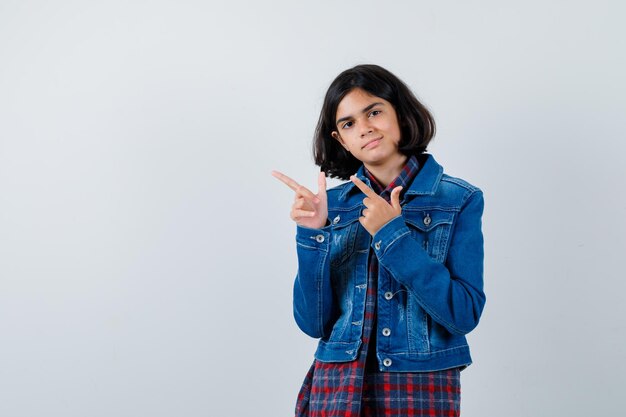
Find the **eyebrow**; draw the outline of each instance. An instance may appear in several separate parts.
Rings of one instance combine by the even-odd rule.
[[[376,102],[369,105],[362,110],[361,113],[365,113],[367,112],[377,105],[383,105],[383,103],[381,102]],[[352,115],[348,115],[339,119],[336,121],[336,125],[338,125],[342,122],[350,119],[354,117]]]

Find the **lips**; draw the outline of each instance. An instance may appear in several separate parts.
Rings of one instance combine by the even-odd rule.
[[[374,142],[377,142],[381,140],[383,138],[381,137],[370,140],[361,148],[364,149],[368,147],[368,146]],[[373,144],[372,146],[374,146]]]

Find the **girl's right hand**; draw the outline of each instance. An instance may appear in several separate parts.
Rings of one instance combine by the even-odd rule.
[[[326,189],[326,179],[325,174],[322,170],[318,176],[318,193],[316,194],[287,176],[277,171],[272,171],[272,175],[284,183],[295,191],[295,197],[290,214],[291,219],[301,226],[318,229],[324,227],[327,221],[328,213]]]

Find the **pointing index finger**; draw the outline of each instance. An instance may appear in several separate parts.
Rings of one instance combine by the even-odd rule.
[[[352,175],[350,178],[353,183],[364,193],[369,197],[376,197],[378,196],[373,189],[372,189],[355,175]]]
[[[291,188],[294,192],[295,191],[297,196],[301,196],[313,200],[317,203],[319,200],[317,196],[311,191],[286,175],[274,170],[272,172],[273,176],[281,181]]]
[[[292,190],[297,191],[297,189],[299,185],[297,182],[286,175],[274,170],[272,173],[273,176],[281,181],[291,188]]]

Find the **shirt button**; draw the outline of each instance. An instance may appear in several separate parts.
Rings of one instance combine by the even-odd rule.
[[[383,361],[383,365],[386,367],[390,367],[392,364],[392,360],[388,358],[385,358]]]
[[[383,336],[390,336],[391,332],[392,331],[388,328],[384,328],[382,331]]]
[[[383,241],[379,241],[374,244],[376,245],[374,245],[376,250],[379,250],[381,245],[381,242]]]
[[[340,220],[340,218],[341,220],[340,215],[338,215],[333,219],[332,223],[335,224],[337,224]]]
[[[324,241],[325,239],[323,235],[322,234],[318,234],[320,235],[315,236],[316,241],[319,243],[325,242]]]
[[[426,214],[426,215],[423,220],[424,224],[427,226],[431,223],[431,219],[429,215],[430,214]]]
[[[385,292],[384,297],[387,300],[391,300],[393,297],[393,293],[388,291],[389,292]]]

